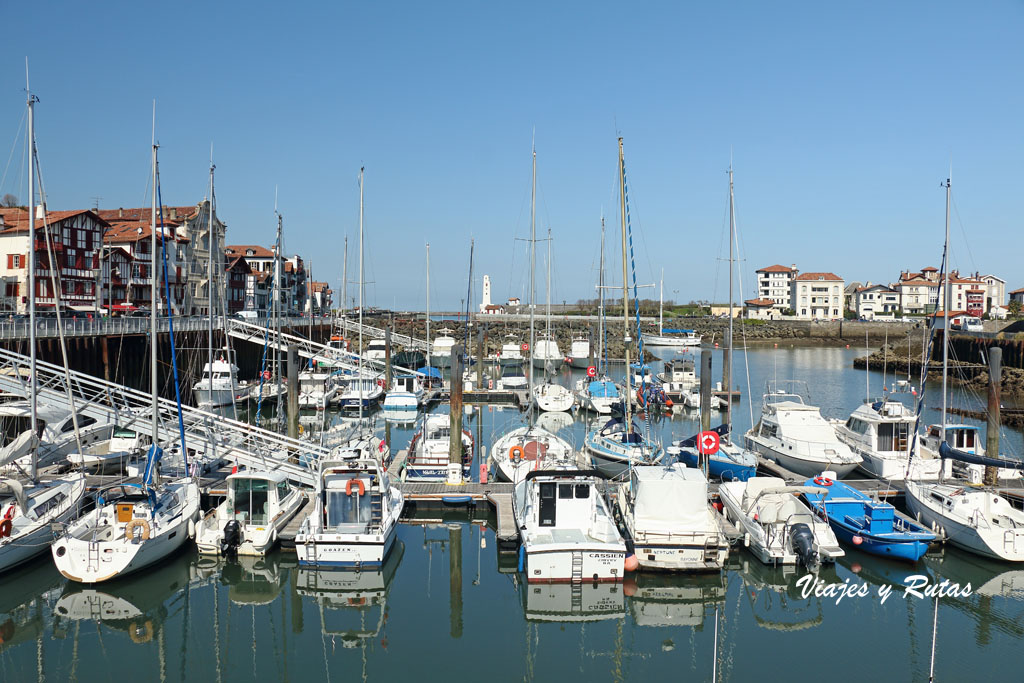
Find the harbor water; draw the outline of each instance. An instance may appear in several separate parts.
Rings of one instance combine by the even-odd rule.
[[[737,544],[724,572],[701,575],[631,575],[621,584],[527,585],[520,580],[515,554],[498,551],[492,511],[485,506],[415,510],[399,528],[397,545],[381,572],[312,571],[298,567],[294,553],[276,551],[268,558],[230,561],[198,557],[193,547],[156,568],[90,588],[61,578],[49,557],[0,577],[0,681],[258,681],[447,680],[455,676],[493,681],[608,680],[732,680],[783,679],[797,681],[928,680],[934,651],[935,680],[1017,679],[1024,636],[1024,568],[988,561],[947,547],[915,565],[886,561],[850,548],[836,566],[823,568],[816,579],[833,587],[815,595],[805,569],[768,569]],[[734,385],[743,393],[733,412],[735,440],[757,419],[765,380],[802,379],[825,417],[844,419],[866,396],[883,392],[882,372],[870,372],[870,389],[851,361],[864,350],[795,346],[735,353]],[[524,418],[515,407],[467,406],[463,425],[476,436],[479,464],[498,434]],[[695,414],[680,413],[651,419],[650,427],[665,442],[690,436],[699,429]],[[542,421],[581,448],[588,416],[543,416]],[[413,432],[411,424],[386,427],[378,413],[376,425],[395,451],[406,447]],[[1004,429],[1003,454],[1021,456],[1021,433]],[[983,406],[984,397],[954,394],[960,407]],[[935,600],[925,589],[946,580],[947,594]],[[335,423],[347,418],[330,414],[303,420],[308,427],[323,418]],[[922,423],[938,422],[940,414],[926,407]],[[928,386],[929,404],[939,405],[939,387]],[[721,352],[715,352],[714,373],[720,378]],[[563,372],[561,382],[568,384],[580,375]]]

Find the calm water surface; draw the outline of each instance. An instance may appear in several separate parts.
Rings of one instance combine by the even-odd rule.
[[[459,675],[495,681],[628,680],[750,680],[758,678],[816,681],[928,680],[936,601],[903,596],[903,583],[910,574],[971,585],[972,595],[939,599],[935,665],[937,680],[958,681],[995,677],[1020,680],[1019,655],[1024,639],[1024,571],[949,549],[914,566],[889,562],[851,549],[836,567],[824,569],[818,578],[829,583],[867,584],[870,595],[859,598],[804,597],[798,584],[802,570],[770,570],[737,547],[725,573],[701,576],[636,576],[619,585],[537,586],[519,583],[515,556],[497,552],[488,508],[423,513],[399,529],[399,543],[382,572],[316,572],[298,568],[294,555],[279,552],[265,559],[228,562],[197,558],[193,550],[178,556],[158,569],[90,589],[64,581],[47,558],[0,578],[0,681],[112,681],[391,680],[440,680]],[[861,352],[839,348],[791,348],[751,351],[750,374],[756,421],[765,379],[806,379],[812,399],[828,417],[844,417],[864,399],[864,373],[852,370],[852,359]],[[486,446],[509,424],[522,419],[514,409],[470,409],[465,422]],[[691,435],[696,421],[679,415],[652,423],[664,440]],[[743,356],[737,352],[735,374],[745,396],[735,411],[737,428],[744,431],[751,422]],[[580,445],[587,423],[576,418],[563,425],[562,432]],[[404,448],[412,434],[409,427],[389,428],[393,449]],[[1021,453],[1021,434],[1004,432],[1006,451]],[[881,392],[882,373],[871,373],[872,394]],[[883,605],[876,590],[885,584],[895,588]],[[960,403],[982,400],[961,395]]]

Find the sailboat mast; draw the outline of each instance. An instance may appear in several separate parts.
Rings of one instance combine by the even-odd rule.
[[[151,375],[151,386],[152,410],[151,431],[152,447],[155,451],[158,441],[158,417],[157,340],[157,238],[156,219],[157,215],[158,147],[154,139],[152,146],[152,194],[151,217],[151,265],[150,269],[151,287],[151,334],[150,339],[151,361],[150,371]]]
[[[660,282],[659,305],[659,335],[664,335],[663,322],[663,305],[664,283],[664,268],[662,268]]]
[[[280,285],[281,269],[280,265],[283,218],[281,214],[277,213],[278,222],[274,254],[274,267],[273,308],[275,327],[275,333],[277,341],[275,345],[275,369],[277,377],[277,413],[278,428],[282,426],[284,412],[281,409],[282,402],[285,400],[283,395],[281,357],[282,352],[281,341],[280,309],[281,289]]]
[[[950,212],[951,190],[951,178],[947,178],[945,185],[946,193],[945,242],[945,249],[943,269],[945,279],[943,297],[944,322],[943,333],[943,358],[942,391],[941,441],[945,443],[946,431],[948,401],[947,386],[949,344],[951,293],[951,279],[949,270],[950,258]]]
[[[213,252],[214,254],[213,218],[214,166],[211,159],[210,170],[210,179],[208,203],[208,232],[207,236],[208,256],[208,282],[207,286],[208,300],[208,368],[209,401],[214,405],[213,370],[214,355],[213,350],[213,317],[214,307],[213,303],[214,281]]]
[[[733,273],[734,263],[735,220],[733,171],[730,163],[729,175],[730,223],[729,247],[729,343],[727,348],[729,373],[725,380],[726,401],[728,402],[728,414],[729,434],[731,436],[732,420],[731,408],[732,404],[732,372],[734,371],[733,360],[734,341],[733,336],[734,312]]]
[[[429,242],[426,245],[426,334],[426,365],[429,371],[430,366],[432,342],[430,336],[430,247]],[[431,379],[428,376],[428,381]]]
[[[342,304],[341,308],[342,312],[342,317],[346,318],[345,314],[347,310],[347,270],[348,260],[347,256],[348,252],[348,236],[346,235],[344,239],[344,252],[342,292]]]
[[[599,278],[599,318],[598,361],[598,367],[602,366],[604,357],[604,273],[605,265],[604,261],[605,255],[605,222],[602,210],[601,223],[601,248]]]
[[[35,305],[36,291],[36,251],[34,165],[35,140],[34,135],[34,105],[37,99],[29,90],[27,99],[28,113],[28,139],[29,143],[28,162],[28,179],[29,245],[28,256],[29,320],[30,375],[29,380],[30,426],[33,435],[38,435],[37,396],[37,381],[36,364],[37,360],[36,341],[36,309]],[[37,460],[37,448],[33,448],[30,469],[30,479],[35,482],[38,473]],[[28,89],[28,77],[26,73],[26,84]],[[54,300],[56,303],[56,292],[54,292]]]
[[[546,335],[548,342],[546,349],[546,354],[549,354],[551,349],[551,342],[553,339],[551,331],[551,231],[549,226],[547,233],[547,280],[546,284],[547,288],[546,297]],[[544,358],[544,375],[546,380],[548,368],[548,358]]]
[[[362,424],[363,412],[363,398],[364,394],[362,366],[363,350],[363,310],[364,306],[363,297],[364,286],[363,282],[364,274],[363,269],[364,265],[363,260],[364,255],[363,240],[363,219],[364,215],[363,202],[363,186],[364,168],[361,166],[359,178],[359,283],[358,287],[359,297],[359,338],[358,376],[357,380],[359,412],[358,411],[359,424]]]
[[[531,215],[530,258],[531,262],[530,273],[530,337],[529,348],[528,379],[529,389],[532,395],[533,385],[533,360],[535,353],[535,239],[536,234],[535,227],[536,169],[536,153],[534,145],[532,155]]]
[[[631,340],[629,329],[629,318],[627,266],[628,252],[627,248],[626,215],[625,180],[624,171],[623,137],[618,137],[619,155],[620,206],[621,222],[622,260],[624,352],[626,385],[626,390],[623,402],[625,414],[625,434],[628,434],[632,424],[631,417],[631,375],[629,361],[629,347]]]

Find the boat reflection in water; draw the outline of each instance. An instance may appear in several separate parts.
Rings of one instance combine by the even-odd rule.
[[[629,598],[629,608],[633,621],[637,626],[654,627],[679,626],[702,628],[708,615],[713,615],[716,608],[724,606],[726,597],[726,575],[722,573],[693,574],[683,577],[669,574],[639,573],[633,578],[626,578],[623,583],[623,591]]]
[[[950,596],[942,598],[942,605],[953,608],[966,614],[974,621],[976,642],[980,646],[990,644],[993,630],[1000,631],[1018,639],[1024,638],[1024,570],[1015,565],[992,560],[952,548],[945,548],[942,552],[925,556],[925,564],[935,575],[934,582],[945,580],[964,586],[970,582],[972,594],[968,596]]]
[[[67,582],[63,593],[53,607],[54,631],[57,635],[66,632],[72,621],[94,621],[115,630],[127,633],[134,644],[149,643],[158,635],[169,615],[167,604],[189,586],[191,578],[190,564],[182,558],[176,558],[115,582],[104,584],[102,590],[73,582]]]
[[[340,641],[340,646],[347,649],[364,648],[377,637],[382,638],[382,646],[386,647],[386,639],[382,636],[388,615],[387,594],[405,551],[404,543],[398,539],[381,568],[359,571],[324,568],[300,567],[297,574],[296,591],[301,596],[315,600],[320,612],[322,634],[333,643]]]
[[[751,606],[755,621],[761,628],[784,631],[795,631],[818,626],[823,622],[823,599],[812,594],[805,598],[797,581],[807,573],[803,568],[794,566],[772,567],[763,564],[752,558],[744,556],[736,570],[744,585],[744,594]],[[816,576],[825,583],[840,583],[835,571],[834,565],[825,565]]]
[[[608,619],[619,619],[625,617],[625,603],[622,583],[596,582],[585,582],[576,584],[564,583],[550,584],[532,583],[521,585],[521,591],[523,596],[526,620],[531,621],[554,622],[584,622]]]
[[[228,559],[212,555],[200,556],[193,561],[193,572],[198,578],[217,581],[228,588],[228,597],[231,603],[238,605],[269,605],[281,596],[288,576],[288,570],[298,566],[296,555],[291,553],[273,552],[265,556],[240,556],[236,558]]]
[[[63,579],[55,569],[48,555],[3,574],[3,589],[0,593],[0,656],[18,645],[42,638],[45,633],[47,605],[55,598]],[[4,668],[5,676],[11,670]]]

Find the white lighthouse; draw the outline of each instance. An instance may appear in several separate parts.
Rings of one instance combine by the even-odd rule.
[[[482,301],[479,309],[480,313],[486,313],[488,312],[487,308],[491,305],[491,285],[489,275],[484,275],[482,283]]]

